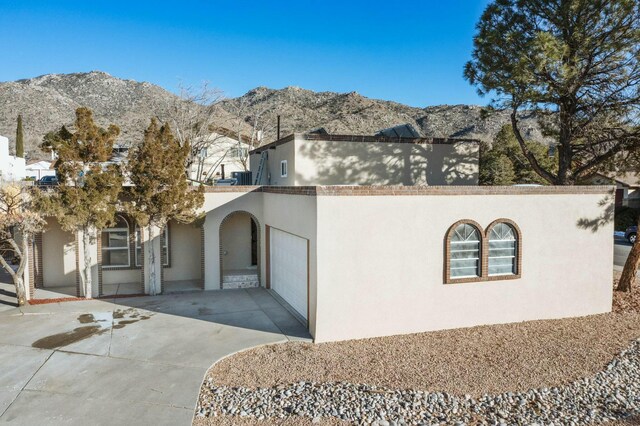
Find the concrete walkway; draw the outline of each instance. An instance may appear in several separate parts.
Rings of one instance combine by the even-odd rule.
[[[304,327],[292,316],[264,289],[199,292],[153,297],[70,302],[12,308],[0,312],[0,422],[18,425],[97,425],[148,424],[187,425],[191,423],[201,382],[208,368],[222,357],[253,346],[309,337]]]

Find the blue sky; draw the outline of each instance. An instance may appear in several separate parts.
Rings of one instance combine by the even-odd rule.
[[[276,88],[296,86],[317,91],[357,92],[365,96],[396,101],[415,106],[464,103],[485,104],[489,100],[480,98],[462,76],[464,63],[470,58],[475,25],[489,0],[360,1],[304,0],[287,2],[247,1],[198,1],[184,0],[179,2],[113,1],[62,1],[0,0],[0,49],[2,53],[0,81],[8,81],[50,73],[64,73],[101,70],[118,77],[151,82],[176,92],[179,84],[196,85],[204,80],[221,89],[230,97],[238,96],[257,86]]]

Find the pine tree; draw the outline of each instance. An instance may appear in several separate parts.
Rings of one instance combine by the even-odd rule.
[[[204,201],[203,187],[194,188],[189,186],[187,179],[186,165],[190,152],[190,146],[187,142],[181,146],[173,134],[168,124],[160,126],[156,119],[152,119],[150,125],[145,132],[143,143],[130,152],[127,170],[132,184],[126,191],[125,211],[134,218],[141,231],[144,253],[145,280],[151,295],[160,293],[161,259],[160,234],[170,220],[188,223],[196,219],[198,212]]]
[[[22,116],[20,113],[17,118],[16,141],[16,156],[19,157],[24,158],[24,142],[23,125]]]
[[[510,110],[512,129],[522,155],[535,173],[551,184],[560,185],[575,184],[621,152],[628,152],[640,148],[640,128],[636,127],[640,96],[640,11],[637,0],[494,0],[487,7],[478,24],[471,61],[466,64],[465,77],[478,88],[480,94],[494,96],[494,106]],[[547,136],[554,138],[558,153],[558,169],[552,170],[539,162],[526,143],[519,121],[525,111],[534,114]]]
[[[481,150],[480,165],[480,184],[485,185],[541,184],[549,183],[533,170],[520,148],[510,125],[504,125],[494,139],[492,146]],[[535,158],[537,162],[547,169],[553,172],[557,171],[557,155],[549,156],[549,149],[546,145],[532,141],[526,141],[526,146]]]
[[[57,153],[56,171],[58,176],[59,184],[53,191],[40,191],[38,206],[46,213],[56,217],[64,231],[80,233],[82,237],[83,257],[82,278],[84,297],[92,298],[92,288],[91,267],[92,263],[90,247],[96,242],[97,231],[114,222],[123,181],[122,172],[116,165],[105,165],[111,157],[115,141],[120,132],[118,126],[110,125],[106,130],[96,125],[91,110],[83,107],[76,110],[75,133],[69,132],[63,125],[58,132],[47,134],[41,146],[45,151],[53,151]]]

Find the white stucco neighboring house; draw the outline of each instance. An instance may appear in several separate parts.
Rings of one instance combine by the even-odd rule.
[[[162,251],[162,294],[177,290],[222,290],[262,286],[306,326],[316,342],[322,342],[532,320],[591,315],[612,310],[613,224],[611,214],[614,195],[614,186],[478,186],[478,143],[470,140],[343,135],[295,134],[251,151],[251,168],[257,185],[207,186],[201,220],[193,224],[169,223],[159,240]],[[101,230],[101,237],[92,248],[94,280],[93,296],[149,293],[141,278],[145,275],[140,236],[135,221],[121,213],[111,228]],[[30,296],[37,299],[40,288],[82,297],[77,268],[80,256],[76,236],[63,232],[56,220],[50,220],[46,231],[34,238]]]
[[[219,179],[230,178],[233,172],[243,172],[247,170],[249,166],[249,152],[252,148],[250,144],[242,137],[243,140],[238,141],[238,136],[225,129],[219,129],[219,132],[214,132],[208,135],[205,140],[196,141],[197,144],[202,146],[196,159],[191,167],[190,176],[192,180],[200,182],[211,183]]]
[[[28,178],[33,178],[34,180],[38,180],[45,176],[56,176],[56,171],[52,166],[53,162],[42,160],[38,160],[36,161],[32,161],[26,164],[25,169],[25,176]]]
[[[3,136],[0,136],[0,180],[5,181],[15,181],[25,179],[25,159],[20,157],[13,156],[9,154],[9,139]]]

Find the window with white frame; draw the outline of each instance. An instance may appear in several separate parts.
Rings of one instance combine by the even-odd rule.
[[[492,227],[489,234],[488,263],[488,272],[489,276],[506,275],[513,275],[517,274],[517,234],[513,227],[507,223],[499,222]]]
[[[163,261],[163,266],[169,266],[169,235],[168,226],[165,226],[164,231],[161,236],[161,250]],[[140,228],[136,226],[135,241],[135,264],[138,268],[142,266],[142,249]]]
[[[450,278],[463,278],[476,277],[480,276],[481,239],[480,232],[476,227],[468,223],[462,223],[454,229],[450,238]]]
[[[288,172],[287,167],[287,160],[283,160],[282,162],[281,160],[281,177],[287,177]]]
[[[228,155],[233,158],[244,158],[248,156],[248,149],[246,148],[232,147],[229,151]]]
[[[121,216],[117,216],[115,225],[110,228],[103,229],[101,234],[102,252],[102,265],[105,267],[126,267],[130,266],[129,244],[129,227],[127,221]]]

